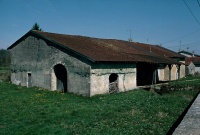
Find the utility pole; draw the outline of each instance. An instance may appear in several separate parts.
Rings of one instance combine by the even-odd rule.
[[[127,40],[130,42],[134,41],[132,39],[132,31],[130,29],[130,38]]]
[[[181,51],[181,39],[180,41],[180,45],[179,52]]]

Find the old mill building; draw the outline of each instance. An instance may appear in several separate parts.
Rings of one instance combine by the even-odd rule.
[[[59,34],[39,31],[31,30],[11,45],[8,49],[11,53],[11,81],[20,85],[30,87],[35,86],[40,87],[54,91],[70,92],[81,95],[90,96],[115,92],[122,92],[132,90],[138,87],[138,86],[154,84],[160,81],[165,81],[178,79],[185,76],[185,65],[183,64],[185,60],[184,56],[159,46],[113,39],[103,39],[80,36]]]

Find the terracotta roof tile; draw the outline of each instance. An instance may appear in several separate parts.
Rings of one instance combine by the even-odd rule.
[[[200,64],[200,57],[186,57],[185,62],[186,65],[188,65],[192,62],[194,63],[192,64],[196,64],[194,65],[199,64]]]

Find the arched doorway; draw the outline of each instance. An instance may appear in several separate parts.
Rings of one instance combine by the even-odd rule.
[[[118,92],[118,75],[114,73],[112,73],[109,77],[109,93],[113,93]]]
[[[54,71],[56,78],[56,86],[57,86],[56,90],[63,92],[67,92],[67,71],[65,67],[61,64],[58,64],[54,66]]]

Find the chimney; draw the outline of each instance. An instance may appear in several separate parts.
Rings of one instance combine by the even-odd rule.
[[[130,38],[127,40],[130,42],[134,41],[132,39],[132,31],[130,29]]]
[[[128,41],[131,42],[132,42],[132,38],[129,38]]]
[[[194,50],[192,53],[192,57],[196,57],[194,55]]]

